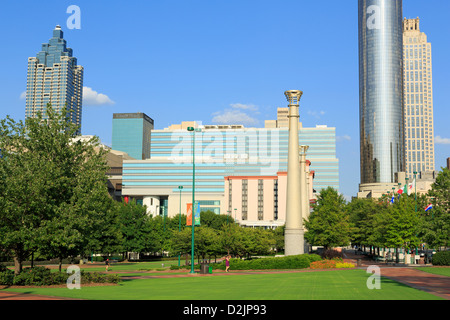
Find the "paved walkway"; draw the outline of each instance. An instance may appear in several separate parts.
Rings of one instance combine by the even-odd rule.
[[[58,297],[47,296],[39,295],[33,295],[26,293],[6,292],[1,292],[0,290],[0,301],[7,300],[77,300],[79,299],[74,299]]]
[[[429,293],[445,299],[450,300],[450,277],[431,274],[417,269],[414,267],[388,265],[384,263],[377,263],[362,256],[355,256],[348,252],[345,260],[356,264],[357,259],[361,259],[361,268],[366,268],[370,265],[378,265],[381,269],[381,276],[385,277],[412,287]],[[144,278],[181,277],[204,276],[231,276],[239,274],[259,273],[257,274],[268,273],[295,272],[316,272],[319,270],[297,270],[295,271],[271,271],[245,272],[233,271],[228,273],[216,271],[212,274],[200,275],[199,273],[193,274],[169,274],[165,273],[160,275],[144,276],[126,277],[129,279]],[[0,289],[0,300],[75,300],[66,298],[32,295],[25,293],[2,292]]]

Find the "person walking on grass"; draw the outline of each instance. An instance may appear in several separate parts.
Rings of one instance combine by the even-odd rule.
[[[226,256],[226,270],[225,270],[227,273],[230,266],[230,261],[229,263],[230,259],[230,256],[228,256],[230,255]]]
[[[108,271],[109,267],[109,263],[110,265],[109,260],[108,258],[105,262],[106,266],[106,271]]]

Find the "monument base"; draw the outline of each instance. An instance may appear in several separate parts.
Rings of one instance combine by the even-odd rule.
[[[285,229],[285,256],[297,255],[304,254],[304,249],[305,245],[304,240],[304,230],[302,229]]]

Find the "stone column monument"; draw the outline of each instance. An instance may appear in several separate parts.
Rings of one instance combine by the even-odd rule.
[[[301,182],[299,148],[299,134],[298,130],[299,118],[299,102],[303,92],[296,90],[285,91],[285,95],[289,103],[289,133],[288,156],[287,187],[286,219],[285,232],[285,256],[304,254],[304,233],[302,219],[302,212],[303,210],[301,200]]]
[[[310,208],[309,199],[309,192],[307,180],[308,178],[308,174],[306,166],[306,153],[310,146],[302,145],[299,147],[300,167],[300,191],[301,197],[300,195],[302,210],[302,230],[304,233],[303,223],[303,219],[308,219],[309,215],[309,206]],[[306,253],[308,252],[307,248],[310,246],[304,242],[304,252]]]

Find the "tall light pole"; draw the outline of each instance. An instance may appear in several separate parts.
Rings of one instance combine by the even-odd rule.
[[[183,187],[184,186],[178,186],[178,188],[180,192],[180,196],[179,211],[179,232],[181,232],[181,194]],[[179,253],[178,262],[178,266],[180,266],[181,257],[181,253]]]
[[[192,143],[192,148],[193,168],[193,172],[192,193],[192,227],[191,225],[192,230],[191,239],[191,272],[189,272],[193,274],[195,273],[194,268],[194,246],[195,218],[195,166],[195,132],[201,131],[201,129],[196,129],[193,127],[188,127],[187,130],[193,134]]]
[[[284,92],[289,104],[289,133],[288,156],[287,189],[286,217],[285,238],[285,256],[304,254],[304,230],[302,226],[302,212],[303,210],[301,200],[301,188],[299,146],[299,136],[298,132],[299,114],[299,103],[303,92],[298,90],[292,90]]]
[[[417,185],[416,178],[417,172],[415,172],[417,171],[413,172],[414,176],[414,180],[415,192],[415,211],[417,214]]]

